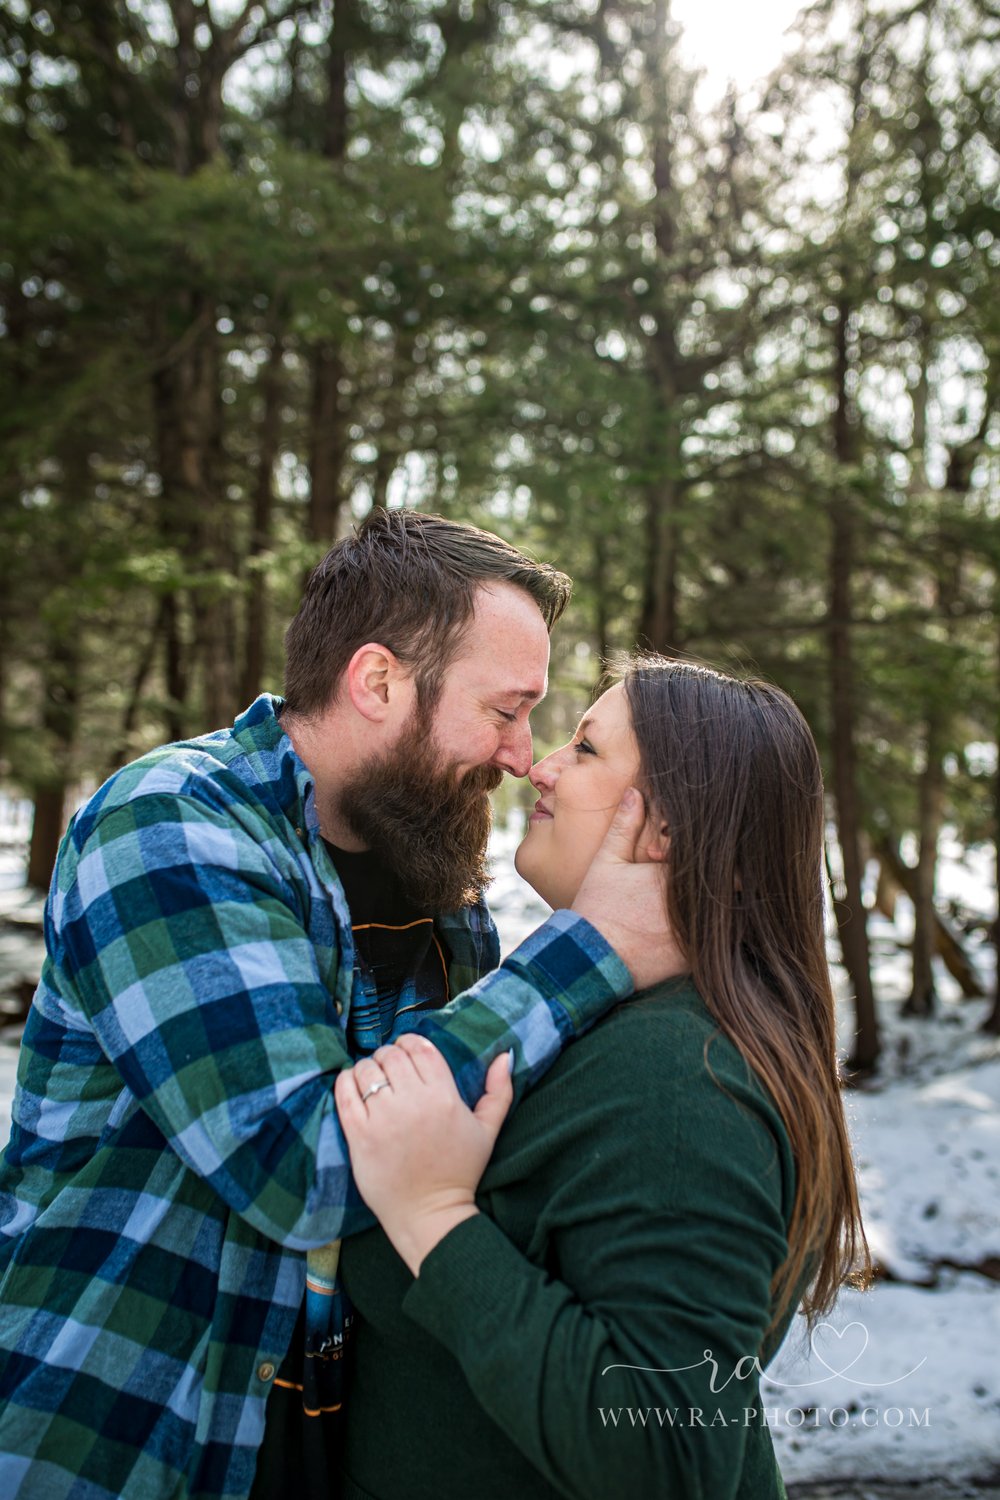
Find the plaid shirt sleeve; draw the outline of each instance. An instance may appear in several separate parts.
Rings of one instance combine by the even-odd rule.
[[[548,1069],[567,1044],[587,1030],[614,1004],[632,994],[634,985],[628,968],[592,925],[569,910],[556,912],[505,959],[503,963],[440,1011],[401,1015],[393,1035],[416,1031],[430,1039],[446,1057],[463,1099],[471,1107],[481,1097],[489,1063],[501,1052],[513,1048],[515,1100]]]
[[[333,1101],[331,1075],[352,1061],[303,919],[304,892],[296,888],[294,859],[280,861],[266,845],[239,827],[230,810],[178,795],[142,795],[102,815],[86,840],[56,921],[55,963],[62,993],[76,996],[102,1048],[129,1090],[181,1159],[257,1230],[292,1249],[302,1249],[369,1225],[372,1220],[353,1188]]]
[[[352,1061],[304,916],[306,897],[295,857],[241,825],[232,808],[190,797],[149,792],[103,812],[89,829],[65,889],[56,889],[49,946],[63,997],[71,996],[125,1084],[180,1158],[256,1229],[291,1249],[310,1249],[373,1223],[351,1180],[347,1148],[335,1113],[332,1076]],[[590,925],[569,913],[558,913],[490,974],[440,1012],[413,1014],[401,1027],[426,1034],[444,1053],[468,1103],[478,1098],[489,1061],[513,1046],[519,1087],[543,1073],[567,1042],[632,990],[629,972]]]

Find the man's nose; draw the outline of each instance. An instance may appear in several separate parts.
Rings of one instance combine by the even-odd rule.
[[[530,727],[526,725],[511,726],[511,733],[505,737],[494,758],[494,763],[517,777],[527,776],[532,764],[532,739]]]

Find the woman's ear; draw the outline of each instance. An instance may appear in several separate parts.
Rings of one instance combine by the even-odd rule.
[[[638,852],[641,862],[666,863],[669,858],[670,838],[666,824],[662,823],[658,826],[648,818],[638,841]]]

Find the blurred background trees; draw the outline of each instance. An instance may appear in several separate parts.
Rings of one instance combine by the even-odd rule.
[[[859,1009],[854,1064],[872,1067],[880,1046],[866,932],[866,871],[880,861],[879,900],[903,888],[914,902],[912,1013],[934,1010],[934,953],[975,993],[955,923],[934,899],[941,830],[970,845],[997,840],[1000,691],[1000,296],[998,19],[984,0],[924,0],[919,6],[824,0],[803,12],[784,60],[753,94],[704,104],[666,0],[215,0],[0,0],[0,775],[35,801],[30,880],[45,885],[72,795],[150,744],[228,723],[259,689],[280,690],[281,637],[306,569],[370,504],[417,505],[490,526],[573,574],[577,594],[556,642],[552,695],[539,713],[541,740],[556,738],[582,705],[608,651],[643,642],[771,676],[797,696],[822,743],[831,801],[830,880],[844,959]]]

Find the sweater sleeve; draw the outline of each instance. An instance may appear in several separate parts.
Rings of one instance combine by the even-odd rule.
[[[631,1099],[609,1075],[597,1106],[565,1100],[564,1109],[588,1109],[582,1134],[562,1133],[544,1172],[554,1226],[543,1268],[523,1255],[485,1213],[460,1224],[430,1253],[404,1299],[402,1310],[452,1352],[483,1409],[558,1492],[577,1500],[620,1492],[624,1473],[631,1493],[704,1500],[728,1500],[737,1493],[747,1443],[760,1423],[757,1357],[769,1318],[771,1279],[787,1252],[778,1153],[768,1125],[706,1078],[661,1078],[657,1095]]]

